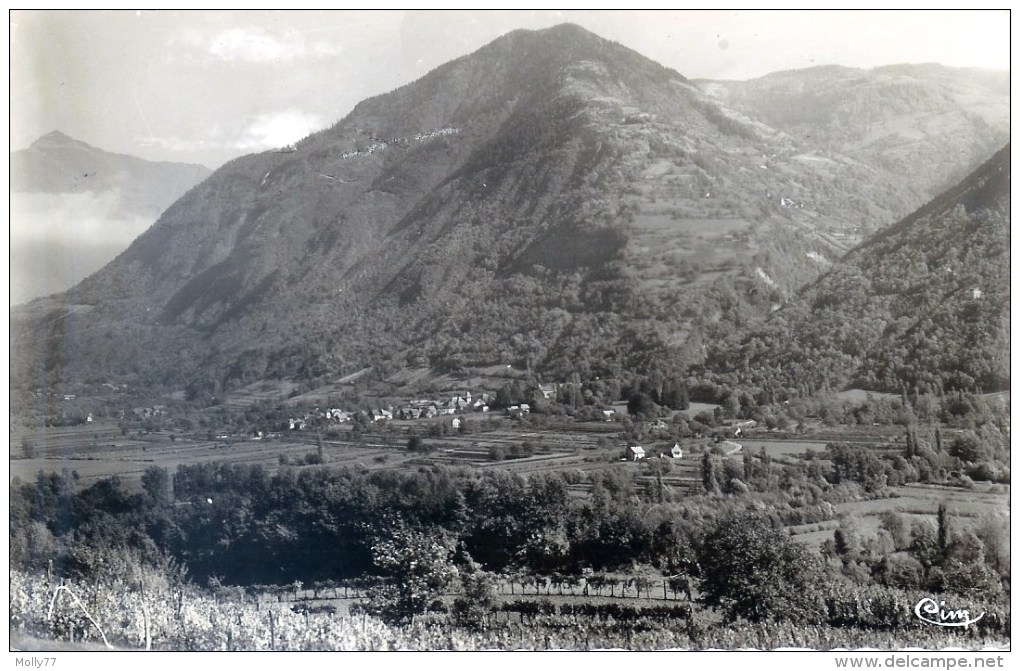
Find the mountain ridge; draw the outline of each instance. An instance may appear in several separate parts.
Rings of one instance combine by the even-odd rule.
[[[755,322],[821,271],[818,259],[835,259],[851,246],[854,222],[878,229],[916,206],[881,172],[839,154],[816,154],[813,145],[720,103],[677,72],[576,27],[510,34],[395,91],[363,101],[337,123],[296,143],[293,152],[265,152],[234,159],[166,210],[161,219],[110,265],[65,295],[64,304],[91,306],[75,313],[46,303],[17,314],[36,345],[34,376],[101,376],[100,359],[113,375],[135,375],[177,386],[227,387],[267,377],[325,378],[353,365],[457,367],[495,361],[525,362],[557,375],[576,370],[607,374],[670,360],[679,369],[698,359],[702,342]],[[86,354],[79,361],[61,354],[69,348]]]

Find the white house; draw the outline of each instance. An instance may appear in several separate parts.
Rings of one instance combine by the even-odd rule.
[[[671,455],[673,459],[682,459],[683,455],[682,449],[678,443],[675,443],[671,451]]]
[[[526,404],[522,404],[518,405],[509,406],[506,410],[508,416],[512,418],[520,418],[526,415],[530,414],[530,405]]]
[[[645,452],[642,446],[632,446],[628,448],[628,456],[631,460],[636,461],[645,458]]]

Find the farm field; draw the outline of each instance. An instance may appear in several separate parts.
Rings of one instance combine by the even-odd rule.
[[[751,223],[743,219],[731,218],[699,218],[677,217],[666,214],[656,214],[644,213],[635,216],[631,226],[636,230],[648,234],[667,234],[671,236],[685,235],[715,238],[745,231],[751,227]]]
[[[621,468],[633,471],[635,486],[651,489],[657,482],[644,463],[621,462],[626,445],[617,423],[593,422],[535,428],[497,419],[496,427],[421,439],[427,450],[412,453],[406,449],[409,432],[425,422],[392,422],[388,430],[356,437],[347,429],[327,431],[323,443],[322,464],[310,463],[319,451],[315,432],[291,432],[258,440],[221,436],[214,440],[162,433],[123,436],[115,425],[98,423],[74,427],[47,428],[34,432],[34,458],[10,460],[10,476],[30,483],[39,471],[57,473],[67,469],[76,473],[83,486],[109,476],[117,476],[130,488],[138,491],[144,470],[155,465],[173,472],[179,465],[215,462],[262,465],[272,474],[284,464],[291,468],[405,469],[431,465],[460,466],[487,470],[498,469],[525,476],[554,473],[582,474]],[[881,514],[889,511],[932,520],[940,503],[945,503],[953,517],[974,520],[988,513],[1008,513],[1008,497],[1004,486],[967,490],[948,487],[912,485],[891,489],[892,497],[833,505],[836,515],[853,515],[865,529],[877,530]],[[773,437],[761,438],[752,434],[724,447],[726,459],[742,459],[743,454],[757,455],[763,450],[779,464],[794,465],[811,449],[821,458],[827,442]],[[657,481],[679,494],[701,493],[700,452],[711,447],[710,441],[681,441],[686,458],[672,461]],[[799,542],[818,544],[832,537],[837,520],[788,528]],[[863,433],[846,432],[853,442],[879,446],[883,434],[864,429]],[[650,462],[670,447],[672,441],[644,441]],[[589,481],[569,485],[571,496],[586,496],[592,487]],[[693,404],[686,414],[711,409],[711,404]]]
[[[717,404],[697,402],[690,402],[688,409],[677,411],[680,413],[689,418],[693,418],[698,414],[702,412],[712,413],[717,408],[721,408],[721,406]]]
[[[763,448],[767,455],[796,458],[803,458],[808,449],[818,453],[824,452],[826,448],[826,443],[815,441],[777,440],[745,439],[741,437],[734,440],[743,446],[743,450],[757,455]]]
[[[393,421],[386,430],[355,437],[347,427],[324,432],[324,465],[338,467],[359,464],[369,469],[406,467],[432,463],[487,468],[504,468],[521,474],[575,470],[587,471],[605,468],[622,458],[627,440],[620,435],[621,425],[613,422],[560,423],[547,427],[522,426],[488,414],[495,425],[481,426],[481,416],[468,416],[471,432],[421,438],[427,449],[424,453],[407,453],[408,435],[431,425],[424,421]],[[10,476],[31,481],[39,470],[59,473],[64,467],[75,471],[86,482],[115,474],[127,481],[138,481],[145,469],[154,464],[171,470],[182,464],[222,461],[263,465],[275,471],[283,459],[293,466],[300,466],[307,455],[317,452],[316,432],[289,432],[260,439],[232,436],[204,437],[156,432],[123,435],[114,423],[96,423],[74,427],[51,427],[34,431],[31,436],[34,446],[32,458],[10,459]],[[743,449],[726,451],[758,453],[762,449],[785,463],[801,458],[809,448],[819,454],[825,450],[825,441],[771,438],[741,437],[736,441]],[[674,464],[674,472],[666,479],[696,480],[698,467],[690,457]],[[674,440],[642,441],[650,458],[669,450]],[[710,404],[692,403],[685,415],[715,408]],[[681,441],[686,452],[698,443],[708,446],[708,441]],[[625,405],[616,408],[620,416],[626,413]],[[495,453],[504,454],[504,459],[492,458]]]
[[[880,528],[882,514],[889,512],[899,513],[910,523],[922,520],[935,521],[939,505],[945,504],[951,520],[966,528],[972,527],[987,515],[1009,516],[1009,492],[996,490],[994,486],[979,490],[973,490],[913,484],[891,488],[892,497],[839,504],[833,506],[838,516],[850,516],[864,534],[875,534]],[[816,545],[832,539],[834,530],[839,527],[839,519],[816,523],[786,527],[792,536],[799,542]]]
[[[115,427],[89,426],[41,430],[35,433],[39,446],[33,459],[10,459],[10,477],[33,482],[38,472],[59,473],[66,469],[77,474],[82,487],[109,476],[118,476],[128,488],[138,491],[145,469],[155,465],[173,472],[181,465],[216,462],[262,465],[270,474],[280,469],[282,458],[290,468],[334,468],[355,467],[369,470],[414,468],[436,464],[484,469],[500,469],[522,475],[557,473],[584,473],[622,467],[640,473],[641,464],[620,462],[626,442],[618,436],[619,426],[613,423],[583,423],[567,428],[540,428],[518,427],[505,421],[498,429],[421,439],[428,450],[416,453],[407,451],[407,433],[416,422],[392,422],[390,432],[364,435],[359,440],[347,431],[323,439],[323,464],[307,464],[305,459],[317,454],[317,438],[314,432],[297,432],[256,440],[222,436],[213,441],[159,433],[124,438]],[[682,491],[695,491],[699,486],[698,464],[692,459],[672,463],[673,471],[662,480],[664,484]],[[571,485],[572,494],[584,496],[590,489],[590,484]],[[514,458],[493,459],[493,453],[525,455]],[[650,479],[639,474],[636,482],[648,486]]]
[[[281,455],[299,469],[313,466],[301,465],[306,455],[317,453],[316,437],[313,433],[279,439],[246,440],[224,439],[210,441],[162,434],[150,434],[140,439],[117,438],[108,442],[96,443],[92,438],[100,433],[92,428],[77,432],[65,430],[37,432],[41,444],[48,447],[38,448],[39,456],[29,459],[10,459],[10,477],[17,477],[24,481],[33,481],[39,471],[57,473],[66,469],[76,472],[84,485],[109,476],[119,476],[127,486],[138,487],[144,470],[155,465],[173,472],[179,465],[222,461],[238,464],[261,464],[272,472],[279,468]],[[396,450],[393,444],[368,440],[363,443],[347,442],[326,442],[324,455],[328,465],[337,467],[359,465],[369,469],[395,466],[410,459],[405,450]]]

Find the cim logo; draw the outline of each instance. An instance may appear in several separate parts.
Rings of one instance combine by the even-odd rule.
[[[966,627],[979,621],[985,614],[984,612],[972,618],[968,610],[964,609],[952,610],[946,608],[945,601],[936,602],[934,599],[926,597],[917,603],[914,610],[917,617],[922,621],[928,624],[944,627]]]

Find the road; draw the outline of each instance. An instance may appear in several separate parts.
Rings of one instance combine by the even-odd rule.
[[[726,456],[730,456],[739,452],[742,448],[741,444],[730,441],[722,441],[722,444],[733,448],[726,452]]]

